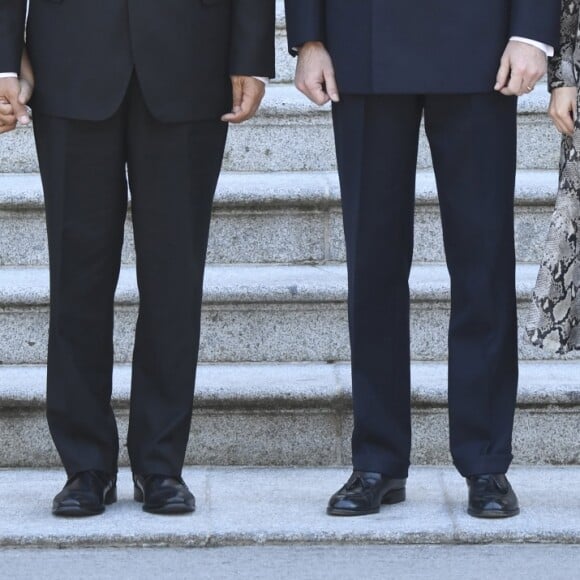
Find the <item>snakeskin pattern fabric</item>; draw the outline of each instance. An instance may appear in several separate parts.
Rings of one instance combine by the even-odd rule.
[[[580,348],[580,265],[580,121],[576,121],[574,136],[564,136],[562,140],[559,185],[555,210],[551,220],[543,258],[525,326],[530,341],[534,344],[562,354]],[[550,60],[548,81],[550,90],[565,87],[577,87],[580,69],[580,29],[579,12],[580,0],[563,0],[561,22],[561,45],[554,57]],[[580,98],[576,104],[580,112]]]

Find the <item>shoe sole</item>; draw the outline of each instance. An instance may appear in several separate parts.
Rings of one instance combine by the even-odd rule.
[[[145,512],[157,515],[176,515],[192,513],[195,511],[195,506],[191,506],[184,503],[172,503],[161,506],[150,506],[144,503],[144,498],[142,490],[135,486],[134,491],[134,500],[139,503],[143,504],[142,508]]]
[[[482,519],[504,519],[514,517],[520,515],[520,509],[513,510],[508,512],[497,510],[474,510],[468,507],[467,513],[472,517]]]
[[[181,515],[193,513],[195,511],[195,507],[188,506],[185,504],[170,504],[160,507],[153,507],[145,505],[144,504],[142,508],[145,512],[157,515]]]
[[[352,517],[376,514],[380,512],[380,505],[379,507],[361,511],[347,510],[328,507],[327,510],[327,514],[333,516]],[[392,505],[404,502],[406,499],[406,489],[398,489],[386,493],[381,500],[381,505]]]
[[[78,518],[95,516],[103,514],[105,511],[105,506],[114,504],[117,500],[117,494],[116,487],[114,487],[105,495],[103,508],[91,509],[80,506],[63,506],[52,510],[52,514],[59,517],[72,518]]]
[[[78,518],[95,516],[103,514],[105,512],[105,508],[98,510],[89,510],[85,508],[79,507],[62,507],[60,508],[53,509],[52,514],[59,517],[72,518],[78,517]]]

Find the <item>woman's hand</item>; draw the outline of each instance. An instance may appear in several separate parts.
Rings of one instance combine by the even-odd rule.
[[[574,87],[562,87],[553,90],[549,108],[549,114],[559,132],[565,135],[571,136],[574,132],[577,115],[578,88]]]
[[[34,75],[30,61],[26,49],[25,49],[22,56],[21,63],[20,81],[21,83],[21,91],[24,92],[24,98],[27,104],[32,95],[34,88]]]
[[[31,65],[26,51],[24,51],[21,63],[21,72],[19,78],[4,78],[0,79],[0,134],[14,130],[18,123],[27,124],[30,122],[30,113],[27,105],[32,95],[34,87],[34,77]]]

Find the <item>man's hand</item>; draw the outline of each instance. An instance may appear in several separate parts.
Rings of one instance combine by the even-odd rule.
[[[17,122],[25,125],[30,122],[30,115],[26,106],[32,95],[32,84],[27,79],[21,78],[0,78],[0,134],[11,131],[16,128]]]
[[[528,44],[517,41],[510,41],[502,57],[496,83],[495,90],[507,96],[521,96],[532,91],[537,83],[547,71],[547,58],[545,53],[540,49]]]
[[[576,87],[561,87],[563,88],[553,89],[549,109],[549,114],[558,130],[563,134],[571,136],[574,131],[577,118],[577,109],[578,91]]]
[[[311,100],[318,105],[324,105],[330,101],[337,102],[340,100],[332,59],[323,44],[319,42],[308,42],[301,47],[299,51],[295,82],[296,87]]]
[[[252,77],[244,76],[232,76],[231,79],[233,90],[233,104],[232,111],[220,118],[225,122],[238,124],[248,120],[254,116],[259,108],[265,94],[265,83]]]

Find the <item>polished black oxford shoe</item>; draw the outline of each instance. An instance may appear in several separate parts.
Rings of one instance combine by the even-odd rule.
[[[467,478],[467,482],[469,489],[468,510],[468,514],[474,517],[483,518],[506,518],[517,516],[520,512],[520,510],[517,497],[505,475],[501,474],[487,474],[483,475],[471,476]]]
[[[399,503],[406,500],[406,479],[396,479],[388,477],[380,473],[359,471],[354,471],[347,483],[335,494],[331,497],[327,510],[328,515],[339,516],[359,516],[379,513],[381,505]]]
[[[134,475],[134,497],[135,501],[143,503],[143,510],[150,513],[166,515],[190,513],[195,510],[195,498],[186,485],[180,477],[153,474],[144,476],[140,475]]]
[[[52,513],[57,516],[66,517],[84,517],[102,514],[105,510],[105,506],[117,502],[116,477],[100,471],[83,471],[74,475],[68,480],[63,489],[53,500]]]

